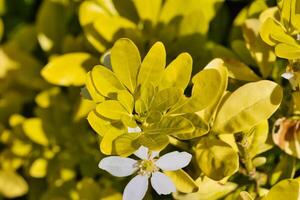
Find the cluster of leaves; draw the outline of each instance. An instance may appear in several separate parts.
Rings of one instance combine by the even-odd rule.
[[[176,185],[177,191],[171,195],[178,200],[190,199],[204,200],[225,199],[299,199],[300,180],[296,178],[299,172],[299,113],[300,109],[299,76],[299,15],[300,0],[263,1],[241,2],[217,0],[73,0],[0,0],[0,199],[24,196],[24,199],[89,199],[120,199],[127,179],[114,178],[97,168],[97,163],[106,155],[129,156],[142,145],[153,151],[169,152],[173,150],[187,151],[193,155],[192,163],[185,169],[166,173]],[[152,191],[146,195],[146,199],[161,199]],[[236,5],[244,5],[236,16],[232,15]],[[291,85],[280,76],[289,72]]]

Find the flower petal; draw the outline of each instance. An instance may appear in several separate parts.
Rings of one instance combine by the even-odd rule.
[[[159,156],[159,151],[152,151],[151,154],[150,158],[152,159]]]
[[[164,174],[160,172],[156,172],[152,174],[151,180],[151,184],[154,189],[159,195],[164,194],[169,194],[176,191],[175,185],[173,183],[169,177]]]
[[[290,72],[286,72],[282,74],[281,77],[285,78],[285,79],[289,80],[294,77],[294,74]]]
[[[163,170],[167,170],[171,171],[180,169],[188,165],[191,160],[192,156],[192,155],[186,152],[182,152],[174,151],[175,152],[168,153],[161,157],[156,161],[156,164],[159,168]]]
[[[127,130],[128,128],[128,133],[140,133],[141,131],[140,127],[138,126],[137,126],[134,128],[128,127]]]
[[[146,193],[148,188],[148,176],[144,175],[137,175],[128,183],[124,190],[123,195],[123,200],[142,200]]]
[[[134,152],[134,156],[135,155],[141,159],[148,159],[148,148],[143,146],[139,146],[141,147],[136,151]]]
[[[137,167],[136,165],[137,161],[133,159],[129,158],[125,158],[117,156],[112,156],[104,158],[100,161],[98,167],[104,170],[115,176],[120,177],[128,176],[132,174],[136,171],[137,171]]]

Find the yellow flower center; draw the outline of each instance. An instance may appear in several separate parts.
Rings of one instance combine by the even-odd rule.
[[[139,168],[139,173],[142,175],[147,175],[149,176],[152,175],[150,174],[159,170],[157,166],[155,164],[154,160],[150,159],[152,160],[142,160],[140,161],[138,166]]]

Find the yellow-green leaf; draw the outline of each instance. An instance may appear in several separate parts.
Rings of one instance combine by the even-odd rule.
[[[110,125],[110,121],[106,120],[105,118],[101,116],[94,110],[88,114],[88,115],[87,119],[90,125],[96,133],[97,133],[101,136],[104,136],[107,130]]]
[[[138,138],[138,142],[142,145],[150,149],[151,150],[156,151],[160,151],[165,148],[168,144],[169,143],[169,139],[167,135],[161,134],[162,135],[156,134],[152,135],[148,134],[143,134]]]
[[[95,95],[99,96],[99,94],[110,98],[116,98],[116,93],[120,91],[125,89],[119,80],[112,71],[103,66],[98,65],[94,67],[90,73],[91,73],[87,80],[91,82],[91,84],[87,85],[87,90],[88,89],[92,97]],[[102,98],[98,97],[96,98],[100,99]],[[91,80],[88,79],[90,78]]]
[[[198,115],[202,117],[203,120],[207,123],[214,120],[218,105],[219,105],[222,98],[226,93],[225,92],[227,87],[228,81],[228,72],[226,68],[222,59],[214,59],[204,68],[207,69],[215,69],[218,73],[220,75],[215,77],[219,77],[218,82],[219,80],[219,87],[215,86],[214,90],[216,97],[214,101],[206,108],[199,112],[197,112]]]
[[[166,135],[171,134],[187,134],[193,132],[195,129],[192,123],[187,119],[181,116],[170,116],[168,117],[164,117],[158,124],[154,124],[153,126],[145,128],[144,133],[147,134],[162,134]]]
[[[186,119],[187,119],[191,121],[195,128],[195,130],[194,131],[190,133],[180,134],[174,134],[174,136],[182,140],[189,140],[195,138],[200,137],[208,133],[209,131],[209,127],[208,125],[201,117],[194,113],[190,113],[183,115]]]
[[[81,96],[86,99],[91,100],[92,100],[96,103],[99,103],[105,101],[105,97],[99,92],[95,86],[94,82],[93,81],[92,73],[90,72],[88,72],[86,76],[86,79],[85,86],[81,91]]]
[[[230,95],[220,107],[213,125],[213,130],[218,133],[235,133],[240,131],[247,130],[256,125],[262,121],[267,119],[276,111],[279,106],[281,102],[282,96],[282,90],[279,85],[270,81],[264,80],[253,83],[249,83],[239,88]]]
[[[61,1],[45,0],[38,11],[37,16],[37,20],[36,24],[38,36],[38,40],[43,50],[47,52],[58,52],[61,48],[63,38],[66,32],[67,24],[67,15],[70,8],[67,8],[66,4],[62,3]]]
[[[23,177],[22,177],[15,172],[13,171],[6,171],[0,170],[0,194],[8,198],[14,198],[19,197],[25,195],[28,191],[28,186],[26,182]]]
[[[80,4],[79,11],[79,21],[81,26],[82,26],[85,36],[90,43],[92,45],[100,52],[104,52],[106,49],[106,44],[99,35],[93,26],[93,22],[102,17],[102,15],[106,13],[104,9],[96,2],[92,1],[85,1]]]
[[[29,172],[30,175],[35,178],[42,178],[46,176],[47,172],[48,161],[47,160],[43,158],[39,158],[34,161],[30,167]]]
[[[118,155],[126,157],[130,155],[137,150],[140,146],[138,139],[140,137],[141,133],[125,133],[127,134],[123,134],[117,138],[114,142],[116,152]]]
[[[160,83],[159,86],[160,89],[163,89],[171,87],[175,87],[185,89],[189,83],[192,71],[192,60],[191,56],[187,53],[182,53],[167,66],[164,72],[164,74]]]
[[[156,42],[151,48],[143,60],[140,69],[138,76],[138,84],[144,85],[149,82],[151,82],[156,87],[159,83],[163,74],[164,69],[166,64],[166,53],[164,45],[160,42]]]
[[[181,169],[180,169],[176,171],[164,171],[165,174],[170,177],[173,183],[175,184],[176,188],[179,192],[186,193],[190,193],[197,192],[199,188],[198,187],[196,183],[186,172]]]
[[[244,24],[243,29],[243,33],[246,43],[247,47],[249,50],[253,58],[254,58],[257,63],[261,73],[263,77],[268,77],[271,71],[273,66],[276,59],[276,57],[272,49],[268,45],[263,42],[259,34],[259,31],[261,26],[261,22],[257,19],[247,19]]]
[[[99,17],[93,22],[93,26],[97,32],[105,42],[113,42],[115,39],[117,33],[123,30],[123,31],[127,29],[131,30],[136,28],[136,25],[132,22],[120,16],[116,15],[105,14],[103,13],[101,17]]]
[[[41,145],[46,146],[49,144],[48,137],[47,139],[47,134],[45,133],[43,125],[43,121],[39,118],[31,118],[26,120],[25,120],[22,125],[24,132],[26,135],[28,137],[33,141]]]
[[[121,119],[123,115],[129,115],[132,113],[128,113],[128,112],[124,107],[119,101],[111,100],[107,100],[109,101],[105,101],[97,105],[96,109],[97,113],[98,113],[104,117],[115,120],[119,120]]]
[[[156,24],[159,14],[162,3],[162,0],[134,0],[133,2],[135,6],[139,16],[141,20],[145,21],[149,21],[154,25]]]
[[[265,20],[260,30],[260,35],[264,42],[265,42],[271,46],[273,46],[279,43],[283,43],[294,44],[296,43],[294,39],[284,31],[284,29],[280,23],[274,19],[270,18],[269,18]]]
[[[217,180],[221,180],[226,177],[230,176],[238,170],[239,166],[239,158],[237,152],[232,149],[228,144],[220,140],[214,139],[204,138],[197,144],[196,151],[196,159],[199,166],[203,173],[210,178]]]
[[[179,101],[183,94],[183,90],[178,88],[171,87],[169,88],[164,89],[160,91],[159,91],[155,97],[151,106],[151,110],[162,112],[166,112],[167,111]]]
[[[298,200],[300,197],[300,185],[299,180],[291,179],[287,179],[280,182],[273,187],[271,189],[267,195],[262,199],[265,200],[275,200],[273,199],[280,200],[287,200],[285,199],[294,200]]]
[[[222,88],[222,84],[220,84],[222,79],[222,77],[218,70],[211,68],[207,69],[205,69],[195,75],[192,80],[194,85],[193,86],[192,93],[191,97],[186,100],[183,104],[171,111],[173,113],[190,113],[199,111],[210,105],[215,102],[219,96],[218,91]]]
[[[258,81],[262,79],[254,73],[252,69],[245,64],[235,59],[226,58],[228,59],[224,59],[224,64],[228,70],[228,76],[235,79],[245,81]]]
[[[275,46],[275,54],[279,57],[288,59],[293,60],[300,59],[300,45],[296,44],[290,44],[280,43]]]
[[[62,86],[80,86],[84,84],[87,71],[89,70],[98,62],[96,58],[87,53],[79,52],[77,53],[71,53],[56,57],[50,60],[50,62],[42,69],[41,73],[44,78],[50,83]]]
[[[122,130],[112,126],[105,132],[105,134],[102,139],[100,144],[100,148],[102,153],[108,155],[114,154],[115,153],[114,144],[114,140],[120,136],[121,135],[125,133],[125,131],[122,131]]]
[[[115,42],[115,43],[111,50],[111,62],[112,68],[114,72],[121,82],[129,89],[131,93],[134,93],[136,87],[137,77],[138,72],[141,62],[141,60],[138,48],[135,45],[131,40],[124,38],[122,38]]]
[[[222,184],[207,177],[199,177],[196,181],[196,183],[198,187],[199,188],[197,192],[186,194],[178,193],[180,192],[173,193],[175,199],[178,200],[213,200],[220,199],[230,193],[236,189],[238,185],[234,183],[230,182],[228,182],[224,184]]]
[[[132,113],[134,108],[134,97],[126,90],[121,90],[123,91],[119,91],[118,94],[117,98],[118,100],[123,106],[127,111],[128,113]]]

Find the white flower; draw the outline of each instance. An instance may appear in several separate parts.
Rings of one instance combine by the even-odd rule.
[[[107,157],[101,160],[99,164],[99,168],[105,170],[111,174],[118,177],[123,177],[128,176],[136,172],[137,174],[127,185],[124,190],[123,195],[123,200],[141,200],[145,195],[147,191],[148,187],[148,179],[150,178],[151,185],[154,189],[159,195],[164,194],[169,194],[176,191],[175,185],[173,183],[170,178],[163,173],[158,170],[174,171],[183,168],[188,165],[191,160],[192,155],[186,152],[180,152],[176,151],[168,153],[157,159],[158,155],[158,152],[149,152],[147,148],[142,145],[134,154],[142,160],[135,160],[130,158],[126,158],[117,156],[113,156]]]

